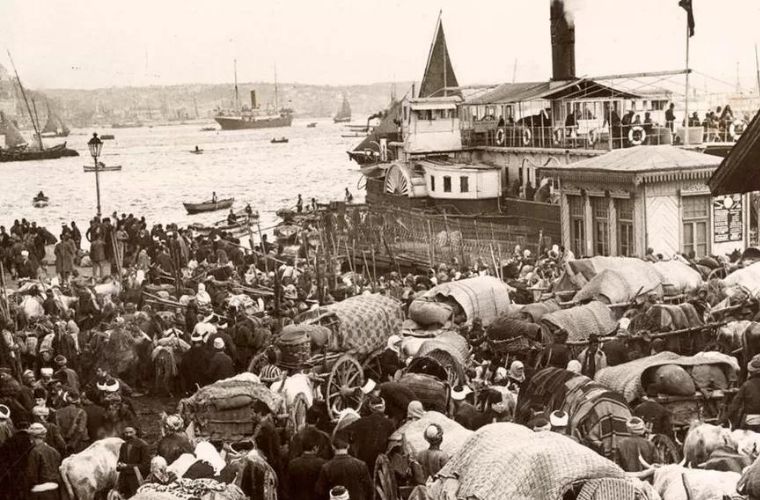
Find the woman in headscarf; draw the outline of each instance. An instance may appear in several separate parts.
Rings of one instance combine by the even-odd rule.
[[[145,482],[150,483],[166,485],[175,481],[176,479],[174,472],[168,470],[167,462],[162,456],[158,455],[151,459],[149,475],[146,477]]]
[[[407,410],[407,415],[404,423],[417,421],[417,420],[421,419],[425,412],[423,405],[420,401],[414,400],[409,403]]]
[[[138,253],[137,262],[137,269],[145,272],[146,273],[148,272],[151,264],[150,258],[146,249],[142,248]]]
[[[195,299],[198,305],[200,306],[211,305],[211,298],[209,294],[206,290],[205,284],[199,282],[198,286],[198,290],[195,296]]]
[[[508,374],[508,381],[507,386],[511,392],[518,393],[522,384],[524,383],[526,378],[524,365],[520,360],[516,360],[511,363],[510,368]]]
[[[161,457],[168,463],[172,463],[180,456],[184,453],[193,453],[193,447],[183,429],[184,425],[182,418],[178,415],[169,415],[164,422],[166,434],[159,442],[157,446],[157,454]]]

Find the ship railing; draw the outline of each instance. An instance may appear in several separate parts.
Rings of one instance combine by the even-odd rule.
[[[643,145],[673,144],[675,135],[669,128],[651,124],[636,124],[611,126],[589,121],[584,123],[562,126],[519,124],[505,125],[478,123],[476,127],[462,128],[463,146],[471,147],[538,148],[572,150],[608,150]]]

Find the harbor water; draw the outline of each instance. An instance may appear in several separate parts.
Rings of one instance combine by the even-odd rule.
[[[320,203],[343,198],[347,186],[358,202],[365,195],[356,188],[361,176],[355,163],[349,161],[346,151],[352,149],[361,139],[340,137],[347,129],[324,118],[314,129],[305,127],[310,120],[295,120],[291,128],[230,131],[200,131],[209,123],[120,129],[75,130],[67,139],[46,139],[46,145],[65,141],[81,155],[55,160],[0,163],[0,170],[5,188],[0,193],[0,225],[10,226],[15,219],[27,218],[47,227],[57,236],[61,223],[75,221],[84,230],[96,212],[95,174],[83,172],[83,166],[94,164],[86,144],[93,132],[115,134],[115,140],[104,141],[101,161],[107,165],[122,165],[122,171],[100,173],[102,213],[107,216],[114,212],[145,216],[148,224],[177,222],[181,227],[195,222],[210,223],[226,218],[225,210],[188,216],[181,202],[197,202],[209,200],[214,190],[219,199],[235,197],[234,210],[242,210],[248,202],[260,212],[262,228],[271,227],[279,218],[274,214],[279,208],[295,206],[297,194],[302,193],[305,205],[315,196]],[[51,200],[46,208],[33,208],[32,199],[41,189]],[[270,142],[273,137],[288,137],[289,143],[276,145]],[[196,145],[204,154],[190,154]]]

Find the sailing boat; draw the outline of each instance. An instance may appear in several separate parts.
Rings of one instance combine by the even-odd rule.
[[[221,126],[222,130],[233,130],[266,128],[287,127],[291,126],[293,118],[292,110],[287,108],[278,109],[278,88],[276,75],[275,71],[275,93],[274,112],[268,113],[262,113],[257,103],[255,90],[251,90],[250,96],[251,102],[250,109],[244,107],[240,110],[240,102],[237,82],[236,61],[235,62],[235,109],[228,112],[220,111],[214,119]]]
[[[344,93],[343,97],[343,101],[341,107],[333,119],[334,123],[341,123],[350,122],[352,116],[350,104],[347,99],[346,95]]]
[[[24,161],[33,160],[56,159],[66,156],[78,156],[78,152],[66,148],[66,142],[46,149],[43,143],[39,126],[33,113],[10,52],[7,52],[16,76],[16,80],[22,95],[34,129],[35,145],[30,146],[21,134],[15,124],[8,119],[4,114],[0,111],[0,128],[5,138],[5,147],[0,149],[0,162]]]
[[[49,103],[47,105],[47,121],[41,132],[41,137],[68,137],[70,130],[58,115],[51,110]]]

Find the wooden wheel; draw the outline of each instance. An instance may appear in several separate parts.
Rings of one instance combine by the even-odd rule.
[[[682,456],[681,451],[679,447],[671,438],[663,434],[655,434],[650,437],[651,441],[659,452],[659,454],[662,458],[664,464],[673,464],[681,462]]]
[[[263,350],[257,354],[253,357],[249,363],[248,368],[248,372],[258,375],[262,367],[266,365],[268,361],[266,354],[267,353]]]
[[[358,361],[352,356],[348,354],[345,354],[336,361],[331,370],[327,383],[325,393],[325,399],[327,403],[330,416],[333,420],[338,418],[338,412],[346,408],[352,408],[358,410],[363,402],[363,394],[360,390],[364,383],[364,377],[362,368]]]
[[[384,454],[381,454],[377,457],[374,469],[374,489],[375,493],[374,500],[399,500],[398,487],[394,472],[391,467],[388,457]]]
[[[372,379],[379,384],[386,380],[381,380],[383,371],[380,360],[383,350],[379,350],[374,352],[366,359],[362,365],[365,380]]]
[[[288,420],[286,426],[286,431],[289,438],[291,438],[306,426],[306,414],[308,407],[307,399],[303,393],[298,393],[295,397],[293,402],[288,410]]]

